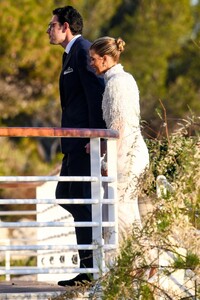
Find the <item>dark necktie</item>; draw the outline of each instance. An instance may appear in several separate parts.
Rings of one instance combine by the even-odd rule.
[[[65,51],[63,54],[62,61],[62,63],[63,65],[67,56],[67,53]]]

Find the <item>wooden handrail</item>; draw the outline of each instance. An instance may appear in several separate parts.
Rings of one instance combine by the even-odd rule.
[[[100,129],[78,128],[66,128],[46,127],[0,127],[0,136],[3,137],[67,137],[73,137],[84,138],[82,137],[89,138],[95,138],[99,137],[104,138],[118,138],[119,136],[118,131],[106,129]]]

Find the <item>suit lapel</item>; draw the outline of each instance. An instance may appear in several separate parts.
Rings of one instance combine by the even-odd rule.
[[[70,52],[72,51],[70,51],[66,58],[62,67],[62,72],[63,72],[67,65],[72,53]]]
[[[69,53],[68,54],[66,58],[62,68],[62,73],[64,71],[69,61],[71,56],[72,56],[76,49],[78,44],[78,40],[82,37],[77,38],[77,39],[72,46]]]
[[[77,49],[79,42],[78,44],[78,40],[81,38],[78,38],[74,43],[71,48],[70,51],[67,56],[63,64],[62,69],[60,75],[59,86],[60,84],[60,95],[61,103],[65,103],[66,106],[67,100],[66,98],[65,100],[64,93],[63,81],[64,79],[64,71],[65,71],[70,59],[73,55],[76,50],[76,47]]]

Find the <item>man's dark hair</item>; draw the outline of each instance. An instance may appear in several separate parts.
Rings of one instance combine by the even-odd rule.
[[[63,25],[66,21],[68,23],[71,31],[73,35],[82,34],[83,26],[83,21],[82,17],[78,11],[74,8],[71,6],[64,6],[66,7],[57,8],[54,10],[53,11],[53,15],[56,15],[58,18],[59,23]]]

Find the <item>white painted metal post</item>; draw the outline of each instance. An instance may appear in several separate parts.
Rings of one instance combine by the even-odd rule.
[[[112,177],[116,180],[109,182],[103,185],[106,185],[107,195],[104,196],[115,201],[113,204],[106,204],[107,208],[106,206],[105,212],[107,209],[107,220],[110,222],[114,222],[116,226],[106,228],[105,233],[105,243],[107,244],[111,244],[116,246],[117,249],[118,245],[118,212],[117,191],[117,140],[113,140],[109,139],[107,142],[107,155],[108,173],[108,177]],[[108,251],[106,257],[106,261],[108,264],[113,263],[109,260],[113,258],[114,258],[116,251],[117,250],[111,250],[110,254],[108,249]]]
[[[102,226],[102,200],[103,194],[101,178],[101,168],[100,145],[100,138],[91,138],[90,140],[90,144],[91,166],[91,176],[95,176],[99,178],[97,182],[92,182],[91,185],[91,193],[92,199],[97,199],[99,200],[97,204],[93,204],[92,207],[92,221],[94,222],[98,222],[100,226],[96,227],[93,227],[93,243],[97,245],[98,245],[98,249],[93,251],[93,267],[95,268],[99,268],[101,272],[101,269],[102,271],[104,267],[103,256],[103,249]],[[99,274],[94,274],[94,278],[99,276]]]
[[[7,250],[5,252],[5,269],[9,271],[10,269],[10,258],[11,260],[10,256],[10,252],[11,251]],[[10,244],[10,239],[5,239],[5,242],[8,247]],[[6,274],[6,281],[10,281],[10,274]]]

